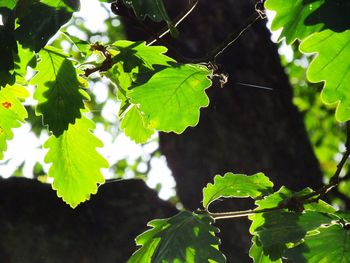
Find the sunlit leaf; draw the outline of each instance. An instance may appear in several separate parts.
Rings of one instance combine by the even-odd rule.
[[[312,230],[324,223],[328,223],[337,218],[333,215],[329,216],[328,213],[332,214],[336,211],[332,206],[320,200],[304,205],[305,212],[303,213],[290,212],[283,210],[279,210],[271,212],[260,213],[256,213],[248,217],[252,222],[250,229],[250,233],[253,235],[257,235],[256,240],[257,241],[253,248],[252,256],[257,257],[261,257],[261,260],[277,260],[282,257],[283,254],[286,249],[286,244],[290,242],[296,242],[300,240],[305,236],[307,232]],[[299,192],[295,193],[285,187],[281,187],[279,191],[267,196],[263,199],[255,201],[258,210],[278,207],[282,203],[284,203],[291,198],[305,195],[311,193],[311,189],[307,188]]]
[[[280,257],[281,253],[281,249],[280,246],[273,246],[264,249],[261,244],[257,236],[254,236],[252,240],[252,245],[249,251],[249,255],[254,261],[254,263],[282,263],[282,261]]]
[[[59,137],[51,136],[45,144],[44,147],[49,149],[44,161],[52,164],[47,175],[54,178],[52,188],[57,191],[57,195],[73,208],[74,208],[80,203],[89,199],[91,194],[96,194],[98,184],[104,183],[104,178],[100,170],[102,168],[107,168],[109,163],[97,152],[96,148],[103,146],[102,142],[94,136],[91,132],[95,127],[94,123],[82,115],[82,118],[77,120],[75,124],[70,124],[68,130],[63,133]]]
[[[308,188],[296,193],[283,186],[276,192],[272,194],[267,196],[260,200],[256,200],[255,203],[257,206],[257,210],[272,208],[276,207],[290,198],[294,196],[303,196],[312,192],[312,190]],[[307,211],[313,211],[321,213],[328,213],[333,214],[336,210],[332,206],[321,200],[320,200],[304,205],[304,209]],[[264,224],[265,220],[263,214],[264,213],[257,213],[248,217],[252,222],[250,229],[250,233],[253,234],[256,229]]]
[[[318,82],[325,81],[324,88],[322,92],[322,98],[325,103],[330,104],[337,103],[336,118],[340,121],[346,121],[350,119],[350,36],[350,29],[342,33],[336,33],[329,30],[326,30],[319,33],[315,33],[303,41],[300,47],[301,51],[307,53],[318,53],[318,54],[309,66],[307,74],[309,81],[314,82]]]
[[[145,143],[150,138],[153,133],[154,135],[154,130],[146,128],[144,122],[142,114],[138,109],[136,106],[132,106],[125,114],[125,115],[122,119],[121,124],[121,128],[128,137],[137,143]]]
[[[211,86],[211,82],[208,78],[212,72],[205,67],[187,64],[176,67],[167,68],[155,74],[145,83],[137,86],[132,89],[128,95],[133,103],[139,105],[140,110],[144,113],[144,119],[148,128],[168,132],[182,133],[187,127],[196,125],[199,120],[200,108],[208,106],[209,100],[204,90]]]
[[[296,39],[302,39],[311,34],[320,30],[323,26],[322,24],[312,25],[305,25],[305,19],[316,10],[320,7],[325,0],[308,1],[302,0],[266,0],[265,5],[266,8],[273,11],[276,11],[276,15],[273,20],[271,26],[272,30],[277,30],[283,28],[280,38],[286,37],[286,43],[292,43]]]
[[[0,0],[0,8],[4,8],[13,9],[15,7],[17,0]]]
[[[132,69],[138,67],[138,68],[145,67],[149,69],[154,70],[154,65],[160,65],[169,66],[171,62],[175,62],[173,59],[163,54],[167,53],[167,48],[162,46],[147,46],[145,42],[134,42],[123,40],[114,43],[113,46],[117,48],[120,53],[113,59],[116,61],[122,61],[125,72],[131,72]]]
[[[148,225],[153,228],[145,232],[136,238],[137,245],[143,246],[133,254],[128,263],[172,263],[174,262],[181,263],[194,262],[192,263],[215,262],[226,262],[223,254],[218,250],[219,240],[214,234],[218,232],[217,228],[210,224],[214,221],[206,215],[199,215],[185,211],[167,219],[159,219],[151,221]]]
[[[318,231],[306,236],[304,242],[297,246],[291,249],[287,250],[285,256],[289,259],[293,260],[293,262],[304,263],[326,263],[330,262],[345,263],[350,263],[350,231],[340,225],[336,224],[329,227],[322,227],[318,229]]]
[[[36,84],[37,86],[34,97],[38,102],[36,112],[43,115],[43,123],[49,126],[49,130],[57,137],[67,130],[69,124],[75,123],[75,120],[81,116],[81,111],[84,107],[84,99],[90,99],[83,89],[83,85],[79,81],[77,76],[78,72],[74,67],[72,61],[68,60],[66,56],[58,50],[52,47],[47,47],[40,52],[41,61],[38,64],[37,68],[38,72],[31,81],[32,84]]]
[[[240,197],[242,198],[247,197],[256,198],[272,191],[273,183],[263,173],[259,173],[249,176],[241,174],[226,173],[223,177],[219,175],[215,176],[213,184],[209,183],[203,190],[203,206],[207,209],[210,203],[222,197],[228,198],[233,197]]]
[[[17,85],[12,86],[7,86],[0,90],[0,160],[2,160],[5,152],[7,148],[7,141],[13,139],[13,133],[12,129],[20,127],[22,122],[28,117],[27,111],[23,106],[19,100],[19,99],[23,99],[29,96],[28,91],[24,87]]]

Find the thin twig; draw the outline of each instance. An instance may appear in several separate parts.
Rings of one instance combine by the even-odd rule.
[[[190,2],[187,8],[179,15],[178,15],[172,23],[173,23],[176,28],[185,18],[186,18],[190,15],[197,5],[199,0],[190,0]],[[152,45],[170,32],[170,30],[168,27],[164,29],[159,33],[157,35],[153,40],[149,41],[147,45]]]
[[[197,61],[202,62],[207,62],[211,61],[215,62],[218,56],[219,56],[238,39],[242,36],[242,34],[252,26],[261,16],[258,12],[254,12],[247,20],[246,22],[234,31],[228,35],[226,39],[214,49],[208,53],[203,57],[197,60]]]
[[[317,196],[320,197],[324,195],[328,192],[333,188],[338,185],[339,181],[339,177],[340,173],[350,154],[350,150],[348,149],[347,149],[342,158],[341,162],[337,165],[337,169],[335,173],[331,178],[329,183],[328,184],[313,192],[304,196],[300,197],[300,200],[303,201]]]
[[[258,210],[254,210],[236,211],[232,212],[214,213],[208,212],[209,215],[215,219],[228,219],[233,218],[244,217],[255,214],[269,212],[279,210],[285,208],[285,207],[281,205],[276,207],[268,208]]]

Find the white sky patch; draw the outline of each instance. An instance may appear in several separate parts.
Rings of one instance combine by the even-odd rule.
[[[276,14],[276,12],[272,11],[266,10],[267,20],[267,26],[269,30],[270,30],[272,34],[271,36],[271,40],[276,43],[277,43],[282,32],[282,28],[278,30],[274,31],[271,30],[271,27],[272,21]],[[293,60],[294,56],[294,54],[291,46],[286,44],[285,40],[282,40],[281,46],[280,47],[278,51],[280,55],[285,56],[287,62],[291,62]]]
[[[41,147],[41,142],[47,139],[46,135],[39,139],[31,131],[31,126],[28,124],[24,124],[21,128],[13,129],[14,135],[14,139],[8,143],[8,148],[5,154],[4,161],[0,161],[0,175],[4,177],[8,177],[25,161],[24,169],[23,170],[24,175],[31,177],[33,173],[33,168],[36,162],[44,163],[43,162],[46,151]]]
[[[87,28],[93,33],[98,32],[103,32],[107,30],[107,28],[104,22],[108,17],[109,19],[109,14],[107,10],[103,8],[102,7],[100,2],[99,1],[89,0],[81,0],[81,8],[79,12],[75,13],[75,17],[80,17],[84,19],[84,23]],[[105,4],[104,5],[108,7],[108,6],[109,5]]]

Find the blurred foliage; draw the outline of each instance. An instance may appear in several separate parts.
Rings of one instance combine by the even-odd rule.
[[[313,56],[308,56],[299,52],[299,42],[295,42],[288,47],[293,55],[292,59],[287,59],[285,55],[281,54],[281,60],[292,85],[294,94],[293,101],[304,118],[305,126],[316,156],[320,164],[320,167],[324,175],[324,182],[328,182],[333,173],[337,169],[337,165],[341,156],[340,154],[345,148],[346,132],[345,124],[337,122],[334,116],[336,106],[324,104],[321,99],[320,95],[323,83],[311,83],[306,80],[306,70]],[[334,203],[343,207],[346,197],[350,198],[350,180],[346,180],[339,185],[338,192],[334,194]],[[280,49],[284,43],[280,42]],[[345,166],[344,171],[347,171]],[[343,176],[347,174],[346,172]]]

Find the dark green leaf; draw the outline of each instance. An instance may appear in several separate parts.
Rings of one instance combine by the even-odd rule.
[[[287,212],[286,210],[264,213],[259,213],[249,216],[249,218],[252,222],[250,229],[250,233],[254,235],[258,232],[262,234],[262,240],[259,240],[259,246],[263,251],[262,253],[271,260],[275,260],[281,258],[286,247],[286,243],[302,239],[306,232],[315,227],[309,225],[309,221],[315,219],[316,229],[323,219],[328,222],[329,216],[328,218],[327,213],[333,213],[336,211],[332,206],[320,200],[319,201],[304,205],[305,211],[314,214],[309,214],[305,218],[302,213]],[[299,192],[295,193],[284,187],[282,187],[279,191],[267,196],[264,199],[255,201],[258,210],[277,207],[277,206],[293,197],[303,196],[312,192],[312,189],[307,188]],[[278,222],[282,225],[277,226],[273,224],[278,224],[274,220],[274,215],[276,215],[276,220],[285,220]],[[331,216],[331,219],[336,219],[336,216]],[[269,226],[269,231],[265,228]],[[282,231],[280,233],[278,228]]]
[[[318,263],[323,262],[328,263],[350,263],[350,231],[344,228],[340,225],[336,224],[329,227],[322,227],[313,233],[306,236],[304,242],[297,246],[291,249],[287,250],[285,256],[289,259],[293,260],[293,262],[304,263]]]
[[[170,66],[170,63],[176,62],[173,59],[163,54],[167,53],[167,48],[162,46],[147,46],[145,42],[134,42],[123,40],[122,41],[118,41],[113,44],[113,48],[115,46],[120,53],[114,58],[115,61],[122,62],[123,66],[125,72],[131,72],[134,68],[142,69],[143,67],[154,71],[154,65]]]
[[[263,219],[264,221],[262,225],[254,229],[253,228],[253,233],[259,237],[259,239],[264,247],[270,247],[274,245],[283,245],[291,242],[295,243],[300,241],[303,237],[304,238],[308,231],[314,230],[322,225],[326,224],[330,224],[334,220],[338,218],[329,214],[325,214],[317,212],[311,211],[306,211],[302,213],[291,212],[285,211],[274,211],[272,212],[268,212],[263,214]]]
[[[34,97],[38,102],[36,112],[43,115],[44,124],[48,125],[51,132],[57,137],[61,135],[67,129],[69,124],[74,124],[76,119],[81,117],[81,111],[84,107],[84,99],[89,99],[89,97],[83,89],[83,85],[79,81],[77,74],[77,70],[74,67],[72,61],[68,60],[66,56],[61,51],[51,47],[47,47],[40,52],[41,61],[38,64],[37,68],[38,72],[31,81],[31,83],[37,85]]]
[[[0,62],[1,60],[0,67],[0,88],[8,84],[12,85],[15,81],[15,76],[13,72],[15,67],[14,58],[18,51],[17,44],[14,38],[12,30],[9,26],[0,26]]]
[[[78,10],[80,6],[80,2],[71,0],[43,0],[39,2],[35,1],[26,2],[19,8],[18,15],[18,19],[17,23],[19,24],[15,31],[16,39],[22,44],[24,48],[29,48],[37,52],[46,45],[48,41],[61,27],[63,25],[69,21],[73,12]]]
[[[281,257],[282,253],[285,248],[284,245],[281,249],[281,246],[277,245],[265,248],[263,248],[260,241],[257,236],[254,236],[252,240],[252,245],[249,251],[249,255],[254,261],[254,263],[282,263]]]
[[[325,0],[270,0],[266,0],[265,5],[266,8],[273,11],[276,11],[276,15],[273,20],[271,26],[272,30],[277,30],[283,28],[280,38],[285,37],[288,44],[292,43],[297,39],[303,39],[313,33],[317,32],[323,28],[322,24],[311,25],[307,26],[304,22],[307,17],[320,7]]]
[[[136,238],[137,245],[143,246],[133,254],[127,263],[171,263],[175,262],[180,263],[186,263],[191,262],[195,263],[212,262],[225,262],[225,256],[218,250],[219,240],[214,234],[218,232],[217,228],[212,225],[213,219],[205,215],[198,215],[187,211],[183,211],[169,219],[160,219],[151,221],[148,225],[154,228],[145,232]]]

